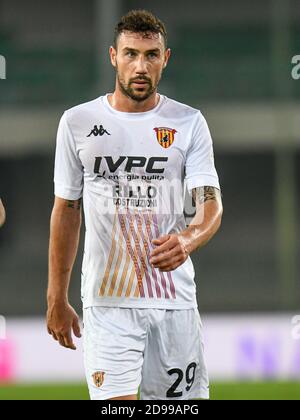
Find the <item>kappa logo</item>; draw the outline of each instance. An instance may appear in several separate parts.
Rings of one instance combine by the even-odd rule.
[[[104,125],[100,125],[98,129],[98,126],[96,125],[94,125],[94,127],[91,131],[89,135],[86,137],[91,137],[93,134],[96,137],[105,135],[105,134],[110,136],[111,134],[102,126]]]
[[[156,133],[159,144],[164,148],[169,148],[174,143],[175,139],[175,134],[178,132],[174,129],[163,127],[158,127],[160,128],[155,128],[154,130]]]
[[[94,383],[97,388],[99,388],[103,385],[104,381],[104,379],[105,373],[103,372],[97,372],[92,375]]]

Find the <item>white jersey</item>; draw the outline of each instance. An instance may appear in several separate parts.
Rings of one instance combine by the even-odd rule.
[[[166,234],[179,233],[186,228],[184,209],[186,185],[189,191],[197,187],[212,186],[220,189],[218,176],[214,164],[213,144],[207,123],[199,111],[161,95],[159,104],[151,111],[140,113],[119,112],[110,106],[107,95],[66,111],[61,119],[58,131],[55,167],[55,195],[66,200],[77,200],[83,197],[86,231],[82,276],[82,296],[84,308],[95,306],[173,309],[188,309],[197,307],[194,266],[190,258],[181,266],[172,272],[162,272],[150,265],[150,254],[154,247],[152,240]]]

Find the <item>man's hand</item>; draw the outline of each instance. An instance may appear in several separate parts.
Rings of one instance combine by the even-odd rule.
[[[220,227],[222,218],[223,211],[221,191],[214,187],[207,186],[193,189],[192,193],[196,208],[196,214],[189,227],[178,234],[169,234],[153,240],[152,243],[158,247],[151,252],[150,262],[154,267],[167,272],[172,271],[182,265],[193,252],[207,244],[216,233]]]
[[[60,345],[64,347],[72,350],[76,350],[73,340],[72,335],[72,331],[77,338],[81,337],[79,322],[79,318],[74,309],[67,303],[57,303],[53,304],[49,304],[47,316],[47,324],[48,332]]]
[[[152,241],[153,245],[158,246],[152,252],[150,262],[156,268],[163,272],[167,272],[172,271],[179,267],[186,261],[189,256],[189,253],[187,248],[187,244],[184,238],[179,234],[172,234],[170,235],[166,235]]]

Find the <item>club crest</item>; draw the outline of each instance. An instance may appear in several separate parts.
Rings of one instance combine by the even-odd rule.
[[[105,373],[103,372],[97,372],[92,375],[93,376],[93,380],[96,387],[99,388],[103,385],[104,381],[104,377]]]
[[[169,148],[174,143],[175,139],[175,134],[178,132],[174,129],[163,127],[159,127],[161,128],[155,128],[154,130],[156,133],[159,144],[164,148]]]

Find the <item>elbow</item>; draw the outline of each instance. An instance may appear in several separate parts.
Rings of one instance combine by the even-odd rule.
[[[219,215],[218,218],[218,230],[221,228],[223,219],[223,212],[224,214],[223,205],[220,209]]]
[[[223,217],[223,206],[220,206],[220,207],[216,216],[215,227],[215,234],[219,231],[222,225]]]

